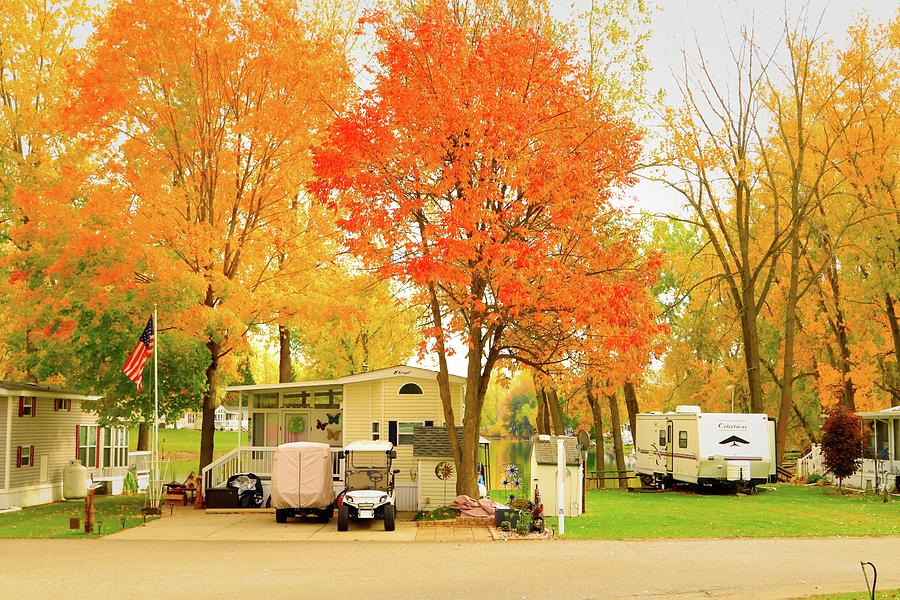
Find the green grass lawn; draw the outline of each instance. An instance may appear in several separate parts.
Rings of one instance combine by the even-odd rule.
[[[170,429],[162,429],[160,433],[159,448],[163,460],[167,461],[167,469],[163,474],[163,481],[184,481],[191,472],[198,473],[200,441],[201,431],[185,429],[180,430]],[[237,447],[238,432],[216,431],[214,441],[215,446],[214,457],[219,457]],[[129,435],[130,450],[135,450],[138,436],[137,428],[131,428]],[[242,444],[249,445],[248,434],[244,431]]]
[[[200,430],[183,429],[179,430],[171,429],[162,429],[160,433],[159,445],[161,453],[187,453],[199,455],[200,441]],[[216,431],[214,441],[216,454],[220,455],[233,449],[237,446],[237,432]],[[137,428],[132,428],[129,433],[129,450],[135,450],[138,437]],[[248,433],[244,432],[243,444],[248,444]]]
[[[125,517],[125,529],[141,524],[144,520],[140,512],[146,501],[146,496],[95,496],[95,533],[90,536],[83,534],[84,505],[83,501],[60,502],[44,505],[24,508],[19,511],[0,514],[0,538],[77,538],[94,537],[111,534],[122,529],[122,518]],[[76,530],[69,530],[69,517],[78,517],[80,521],[80,528]]]
[[[900,535],[900,502],[884,503],[880,499],[862,494],[839,495],[832,488],[778,485],[768,486],[752,496],[697,494],[677,492],[649,493],[633,493],[615,490],[587,492],[587,512],[579,517],[566,519],[566,539],[686,538],[744,537],[790,537]],[[548,525],[557,526],[556,518],[547,518]]]
[[[852,592],[846,593],[823,595],[817,595],[808,597],[804,600],[869,600],[870,596],[868,592]],[[889,590],[876,590],[876,600],[900,600],[900,589],[893,589]]]

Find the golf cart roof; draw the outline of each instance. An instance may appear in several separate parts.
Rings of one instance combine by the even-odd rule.
[[[393,444],[387,440],[365,440],[352,442],[345,447],[344,450],[354,452],[358,451],[365,452],[385,452],[393,449]]]

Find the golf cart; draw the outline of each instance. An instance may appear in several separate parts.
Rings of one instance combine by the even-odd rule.
[[[394,477],[400,471],[391,469],[392,460],[396,458],[396,452],[389,441],[359,441],[348,444],[343,451],[345,462],[345,490],[337,497],[338,514],[337,525],[339,531],[348,531],[350,518],[361,519],[383,518],[385,531],[395,530]]]

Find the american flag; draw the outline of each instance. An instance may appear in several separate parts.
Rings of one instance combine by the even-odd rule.
[[[154,335],[153,320],[152,316],[148,321],[146,326],[139,338],[138,342],[124,364],[122,370],[130,380],[137,384],[137,390],[139,394],[142,389],[142,373],[147,359],[150,355],[152,351],[154,343]]]

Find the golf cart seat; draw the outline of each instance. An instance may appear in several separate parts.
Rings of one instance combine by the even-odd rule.
[[[389,482],[387,477],[384,472],[376,470],[362,469],[349,471],[348,470],[345,485],[348,491],[370,489],[387,490]]]

